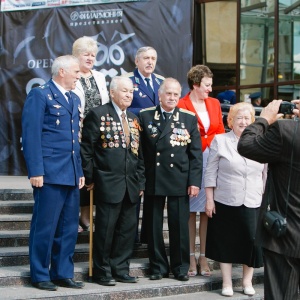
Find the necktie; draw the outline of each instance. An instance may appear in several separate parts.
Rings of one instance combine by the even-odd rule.
[[[167,122],[172,114],[173,113],[163,112],[164,118],[165,118],[165,122]]]
[[[70,92],[66,92],[65,95],[67,96],[68,100],[68,102],[71,108],[73,109],[73,100],[71,95]]]
[[[149,78],[145,78],[147,84],[146,85],[150,93],[151,97],[155,98],[154,97],[154,92],[150,84],[150,79]]]
[[[122,123],[125,136],[125,139],[127,147],[128,147],[128,146],[130,142],[130,137],[129,128],[128,124],[126,120],[126,115],[123,111],[121,115],[122,119]]]

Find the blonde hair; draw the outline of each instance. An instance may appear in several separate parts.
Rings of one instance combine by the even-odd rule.
[[[73,44],[72,50],[72,54],[77,57],[82,53],[86,52],[90,53],[94,53],[96,54],[98,49],[97,44],[97,43],[93,38],[85,36],[82,37],[77,39]]]
[[[239,102],[231,107],[228,114],[227,119],[228,126],[231,130],[233,126],[233,121],[239,110],[247,110],[250,112],[251,118],[251,123],[253,123],[255,119],[255,110],[251,103],[244,102]]]

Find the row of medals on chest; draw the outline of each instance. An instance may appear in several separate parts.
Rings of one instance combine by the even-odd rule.
[[[123,148],[127,148],[124,131],[122,127],[121,122],[114,121],[112,117],[108,116],[102,116],[101,121],[100,132],[101,144],[103,148],[116,148],[120,147],[120,143]],[[138,129],[133,127],[132,119],[128,118],[128,122],[131,138],[132,138],[130,144],[132,153],[138,154],[139,140],[139,133]],[[121,141],[120,139],[121,136]]]
[[[175,127],[175,125],[172,121],[171,126],[172,130],[172,134],[170,136],[170,143],[173,147],[176,146],[184,146],[191,142],[190,135],[188,131],[185,127],[185,125],[186,124],[182,123],[180,125],[181,128]],[[149,129],[152,137],[154,137],[156,136],[158,131],[156,126],[151,122],[148,126]],[[179,125],[179,122],[177,122],[176,125]],[[160,126],[160,123],[156,125]]]

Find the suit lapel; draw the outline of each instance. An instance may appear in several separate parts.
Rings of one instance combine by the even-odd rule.
[[[59,103],[64,107],[72,114],[73,112],[71,108],[71,107],[67,101],[65,97],[59,90],[52,81],[50,86],[49,84],[49,86],[53,94],[53,99]]]
[[[159,138],[160,139],[167,135],[168,134],[173,131],[174,128],[171,127],[172,122],[174,125],[177,122],[179,122],[179,109],[176,107],[174,110],[172,115],[169,120],[165,121],[166,120],[162,119],[162,122],[164,122],[164,127],[162,132]]]
[[[152,96],[146,85],[144,81],[138,72],[137,68],[134,73],[135,77],[134,80],[137,85],[138,85],[140,90],[149,97],[149,98],[153,103],[154,106],[155,104],[155,99],[153,99],[153,94]],[[153,76],[152,79],[153,81]]]
[[[237,148],[238,141],[232,129],[229,133],[226,133],[229,135],[230,139],[230,146],[234,151],[238,153]]]

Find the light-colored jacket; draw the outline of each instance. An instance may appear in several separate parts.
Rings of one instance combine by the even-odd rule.
[[[204,187],[214,187],[214,194],[213,199],[218,202],[226,205],[235,206],[239,206],[244,205],[252,208],[259,207],[261,204],[267,173],[267,165],[262,164],[246,158],[240,155],[237,151],[237,146],[238,140],[233,131],[228,133],[216,135],[211,144],[210,151],[204,177]]]
[[[95,70],[91,70],[93,77],[94,77],[101,96],[102,101],[102,105],[108,103],[109,101],[109,97],[106,84],[105,75],[100,72]],[[76,88],[72,91],[77,94],[80,99],[81,103],[82,112],[84,112],[85,104],[85,96],[83,87],[79,79],[76,84]]]

